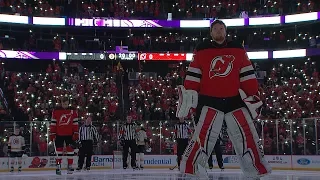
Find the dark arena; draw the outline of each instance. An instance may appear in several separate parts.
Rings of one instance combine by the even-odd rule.
[[[320,44],[320,0],[0,0],[0,180],[191,180],[196,179],[221,180],[319,180],[320,174]]]

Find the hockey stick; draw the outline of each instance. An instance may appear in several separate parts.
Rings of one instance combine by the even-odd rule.
[[[54,148],[56,156],[58,159],[58,155],[55,143],[55,139],[53,139],[53,142],[52,140]]]
[[[169,168],[169,170],[173,170],[179,166],[177,165],[173,166],[175,167]]]

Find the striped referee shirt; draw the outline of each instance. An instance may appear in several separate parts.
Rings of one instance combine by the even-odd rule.
[[[96,141],[97,143],[99,136],[98,132],[95,126],[91,125],[82,125],[79,130],[79,139],[80,141],[89,140]]]
[[[191,131],[189,126],[188,123],[184,122],[180,123],[182,122],[177,123],[174,127],[175,133],[176,131],[175,136],[175,138],[178,139],[188,139],[189,135],[190,130]]]
[[[136,136],[136,124],[134,123],[125,123],[121,128],[120,132],[121,132],[119,140],[121,137],[124,138],[124,140],[135,140]]]

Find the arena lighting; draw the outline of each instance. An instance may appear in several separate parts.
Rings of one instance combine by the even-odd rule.
[[[140,28],[138,27],[151,28],[192,28],[203,28],[210,27],[211,22],[215,19],[207,20],[143,20],[125,19],[121,19],[101,17],[97,17],[88,19],[72,18],[61,18],[39,17],[33,17],[12,15],[0,14],[0,22],[9,23],[29,24],[40,25],[69,26],[79,26],[92,27],[96,26],[101,27],[105,27],[124,28],[133,27]],[[227,19],[220,19],[226,22],[227,27],[241,27],[246,26],[269,25],[277,25],[288,23],[293,23],[311,21],[320,19],[320,12],[312,12],[310,13],[306,13],[291,15],[282,16],[260,17],[243,18]]]
[[[10,15],[0,14],[0,22],[9,23],[27,24],[29,24],[29,18],[30,17],[26,16]]]
[[[36,25],[50,25],[63,26],[67,25],[65,23],[65,18],[51,18],[37,17],[33,17],[33,24]]]
[[[303,57],[307,56],[307,50],[305,49],[298,49],[294,50],[285,50],[277,51],[273,51],[273,57],[274,59],[281,58],[292,58]]]
[[[77,53],[55,52],[40,52],[20,51],[4,50],[0,50],[0,59],[25,59],[60,60],[64,61],[77,60],[103,60],[107,61],[118,60],[135,61],[139,60],[144,61],[192,61],[193,57],[193,53],[179,53],[169,52],[163,53],[145,52],[137,53],[139,52],[117,53],[107,53],[109,52],[101,53],[96,53],[92,52],[84,53]],[[316,56],[320,55],[320,49],[316,48],[312,48],[308,49],[283,50],[277,51],[255,51],[247,52],[248,56],[251,60],[262,60],[271,59],[290,58],[294,58],[310,56]]]

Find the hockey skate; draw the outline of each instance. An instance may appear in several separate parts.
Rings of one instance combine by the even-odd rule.
[[[15,172],[14,171],[14,167],[11,167],[10,170],[11,173]]]
[[[90,167],[86,167],[85,169],[86,171],[90,171]]]
[[[225,168],[223,166],[219,168],[222,170],[220,171],[224,171]]]
[[[59,164],[57,164],[56,173],[56,175],[61,175],[61,165]]]
[[[81,169],[83,168],[77,167],[76,170],[77,172],[81,172]],[[84,170],[85,170],[85,169],[84,168]]]
[[[22,168],[20,166],[18,169],[19,174],[20,173]]]
[[[144,167],[140,165],[139,169],[142,170],[144,169]]]
[[[74,170],[71,165],[68,165],[67,170],[67,174],[73,174]]]

